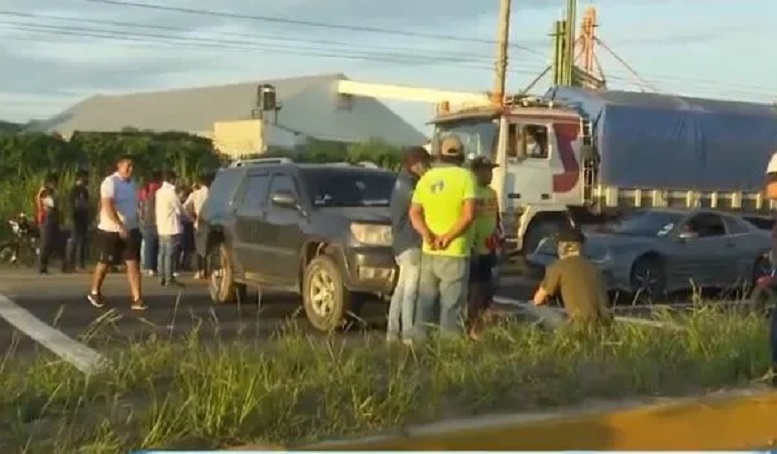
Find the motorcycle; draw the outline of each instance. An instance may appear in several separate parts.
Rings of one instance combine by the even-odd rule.
[[[34,265],[40,252],[38,244],[39,233],[37,227],[29,218],[25,213],[21,213],[15,217],[8,220],[7,223],[10,228],[12,236],[10,239],[0,243],[0,263],[7,263],[13,265],[21,264],[26,266],[30,266]]]

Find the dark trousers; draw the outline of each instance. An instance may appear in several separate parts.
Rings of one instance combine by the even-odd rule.
[[[86,264],[88,241],[88,222],[78,221],[74,221],[72,237],[70,238],[69,245],[69,259],[68,261],[72,267],[82,269],[86,268]]]
[[[64,243],[63,244],[59,223],[54,221],[45,221],[40,227],[40,240],[39,271],[47,271],[50,259],[54,255],[58,255],[60,258],[64,257],[63,251]],[[62,259],[62,266],[63,272],[66,268],[66,261]]]
[[[772,364],[774,369],[774,372],[777,373],[777,308],[772,308],[770,318],[770,343]],[[777,378],[774,383],[777,384]]]

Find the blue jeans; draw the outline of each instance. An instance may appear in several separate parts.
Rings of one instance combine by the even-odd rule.
[[[398,337],[401,331],[404,338],[412,338],[418,292],[421,261],[421,249],[408,249],[399,254],[396,259],[399,270],[397,282],[391,300],[388,313],[388,336],[393,337]]]
[[[470,257],[453,257],[433,255],[423,253],[421,260],[419,287],[419,295],[415,323],[415,331],[417,339],[422,340],[427,336],[428,325],[433,324],[439,325],[441,335],[450,337],[461,333],[463,326],[463,310],[467,298]]]
[[[141,230],[143,239],[142,252],[142,262],[141,270],[156,270],[158,265],[159,245],[159,237],[156,231],[156,227],[146,227]]]
[[[173,278],[173,274],[176,270],[177,266],[176,259],[179,253],[180,249],[182,235],[178,234],[179,235],[160,235],[159,238],[158,271],[160,278],[169,280]]]

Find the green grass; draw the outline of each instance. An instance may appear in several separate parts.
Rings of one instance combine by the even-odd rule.
[[[196,332],[183,339],[156,337],[123,345],[112,353],[113,369],[87,378],[68,365],[40,355],[31,360],[9,354],[0,366],[0,443],[7,452],[61,453],[121,453],[133,448],[212,448],[252,442],[302,443],[339,436],[376,433],[401,425],[484,413],[513,412],[573,404],[586,399],[620,399],[639,396],[687,394],[750,385],[769,372],[766,322],[762,315],[700,309],[690,315],[677,316],[672,320],[686,329],[676,331],[620,324],[609,334],[547,333],[527,324],[508,323],[492,328],[483,342],[435,341],[412,349],[386,346],[377,335],[344,343],[342,337],[310,338],[292,324],[272,340],[207,340]]]

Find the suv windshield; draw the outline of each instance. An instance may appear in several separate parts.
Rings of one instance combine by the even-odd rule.
[[[479,119],[462,120],[453,122],[440,123],[436,124],[434,149],[438,149],[440,140],[444,137],[453,134],[457,135],[462,142],[465,152],[468,156],[473,155],[493,158],[495,152],[498,139],[498,119],[481,118]]]
[[[302,178],[309,192],[313,205],[317,207],[388,207],[396,178],[396,174],[386,171],[378,171],[346,169],[317,169],[301,169]]]
[[[655,237],[653,236],[663,236],[670,232],[682,218],[682,214],[668,212],[654,211],[644,211],[635,213],[625,218],[618,224],[612,227],[612,231],[616,233],[626,235]]]

